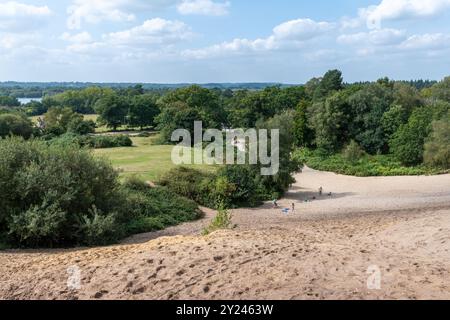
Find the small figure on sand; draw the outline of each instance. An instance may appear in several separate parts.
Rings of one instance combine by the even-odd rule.
[[[319,196],[322,196],[323,192],[323,188],[321,186],[319,189]]]
[[[278,208],[278,206],[277,199],[274,199],[273,202],[273,206],[274,208]]]
[[[292,203],[292,212],[294,215],[295,211],[295,203]]]

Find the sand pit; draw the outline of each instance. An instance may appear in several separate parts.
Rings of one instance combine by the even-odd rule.
[[[450,299],[450,176],[357,178],[319,172],[306,168],[280,204],[281,208],[289,208],[295,202],[296,211],[287,215],[267,204],[259,208],[233,210],[234,222],[239,225],[235,230],[219,231],[207,237],[199,236],[200,232],[215,213],[206,209],[206,219],[158,232],[134,236],[121,245],[92,249],[9,251],[0,252],[0,299],[430,299]],[[76,288],[66,285],[74,267],[80,272],[80,286]],[[380,289],[367,285],[368,280],[373,280],[374,270],[380,273]],[[325,194],[320,198],[316,192],[322,186]]]

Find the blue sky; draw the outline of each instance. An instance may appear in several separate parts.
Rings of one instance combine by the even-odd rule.
[[[450,0],[317,0],[313,1],[281,0],[250,1],[246,0],[0,0],[0,81],[66,81],[174,83],[183,82],[269,82],[302,83],[333,68],[342,69],[346,81],[374,80],[387,75],[394,79],[414,79],[418,78],[439,79],[450,74]]]

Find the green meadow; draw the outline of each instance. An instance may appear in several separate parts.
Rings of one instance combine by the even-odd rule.
[[[146,181],[155,181],[164,174],[177,166],[171,161],[172,145],[155,145],[154,143],[158,136],[151,137],[132,137],[133,147],[116,148],[106,149],[97,149],[94,151],[96,155],[108,158],[116,169],[120,170],[122,178],[135,175]],[[198,165],[187,165],[186,167],[194,168],[202,170],[211,171],[216,170],[218,166]]]

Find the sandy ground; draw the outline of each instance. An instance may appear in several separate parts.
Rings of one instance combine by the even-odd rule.
[[[256,209],[233,210],[233,220],[238,226],[235,230],[220,231],[206,237],[198,235],[215,213],[206,209],[206,219],[158,232],[134,236],[120,245],[93,249],[15,251],[0,252],[0,299],[450,299],[450,176],[357,178],[319,172],[307,168],[296,177],[298,181],[280,203],[280,209],[274,209],[270,203]],[[282,208],[290,208],[295,202],[295,212],[282,213]],[[318,197],[317,190],[322,185],[325,195]]]

